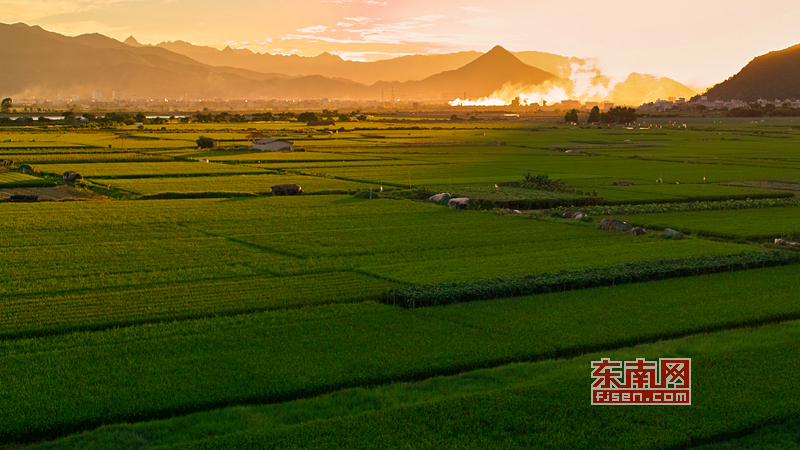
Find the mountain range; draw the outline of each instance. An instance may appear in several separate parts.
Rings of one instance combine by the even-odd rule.
[[[70,37],[20,23],[15,25],[0,24],[0,57],[5,63],[0,76],[0,95],[20,98],[80,95],[87,99],[96,89],[108,96],[113,91],[124,91],[126,97],[212,99],[216,98],[337,99],[370,100],[397,98],[441,101],[466,96],[472,99],[505,95],[508,102],[514,95],[509,87],[527,92],[558,87],[571,97],[586,100],[610,100],[619,103],[636,104],[670,96],[692,96],[694,92],[673,80],[647,75],[631,74],[624,82],[613,85],[608,77],[585,60],[538,52],[512,53],[498,46],[486,53],[473,52],[427,55],[414,55],[372,62],[347,61],[328,53],[313,57],[262,54],[243,49],[215,49],[178,41],[144,46],[131,36],[123,42],[96,33]]]

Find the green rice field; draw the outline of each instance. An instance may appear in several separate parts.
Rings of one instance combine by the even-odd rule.
[[[789,119],[755,123],[694,119],[685,127],[642,118],[634,128],[575,126],[549,121],[413,121],[386,116],[384,121],[338,123],[329,130],[300,123],[174,124],[113,129],[48,127],[0,128],[0,186],[6,198],[47,183],[82,201],[0,203],[0,449],[370,449],[374,448],[467,449],[700,449],[767,448],[771,442],[792,443],[800,431],[798,341],[800,334],[800,270],[794,248],[773,245],[774,238],[800,241],[800,209],[793,186],[800,181],[800,132]],[[591,406],[591,361],[692,358],[691,406]],[[253,152],[245,137],[255,131],[294,142],[297,152]],[[556,191],[494,185],[522,180],[527,173],[566,182]],[[439,191],[472,199],[467,211],[425,200]],[[601,218],[619,219],[647,230],[642,236],[599,228]],[[556,279],[546,290],[526,291],[509,281],[503,291],[491,289],[507,280]],[[422,302],[412,294],[423,289],[443,297],[458,287],[466,302]],[[271,186],[300,184],[303,195],[272,196]],[[220,148],[198,149],[195,140],[202,135],[219,141]],[[65,171],[77,171],[85,179],[72,185],[60,178]],[[662,237],[665,227],[685,233],[680,241]],[[30,164],[42,178],[17,173],[21,164]],[[413,298],[400,305],[390,297],[401,290]],[[584,212],[581,219],[564,219],[567,210]],[[567,286],[565,271],[584,278]]]

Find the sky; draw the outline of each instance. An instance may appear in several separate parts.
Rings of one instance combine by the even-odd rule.
[[[668,77],[696,88],[708,87],[732,76],[756,56],[800,44],[800,3],[796,0],[681,0],[662,1],[640,0],[587,1],[535,0],[311,0],[0,0],[0,23],[22,22],[71,36],[96,32],[121,40],[131,35],[146,44],[178,40],[216,47],[248,48],[252,51],[313,56],[325,51],[356,60],[383,59],[407,54],[438,53],[472,50],[485,52],[498,44],[512,51],[532,50],[582,58],[596,58],[605,74],[621,77],[636,72]]]

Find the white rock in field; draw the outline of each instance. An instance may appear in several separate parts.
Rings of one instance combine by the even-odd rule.
[[[454,198],[449,200],[448,207],[451,209],[463,210],[468,209],[469,198]]]
[[[437,202],[445,200],[450,200],[451,196],[449,193],[442,193],[431,196],[428,201]]]

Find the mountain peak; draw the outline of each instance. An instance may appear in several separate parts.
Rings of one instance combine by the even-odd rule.
[[[122,42],[126,44],[135,47],[142,47],[143,45],[138,42],[131,34],[130,36]]]
[[[341,57],[337,55],[334,55],[328,52],[324,52],[315,57],[319,60],[331,60],[342,61]]]

